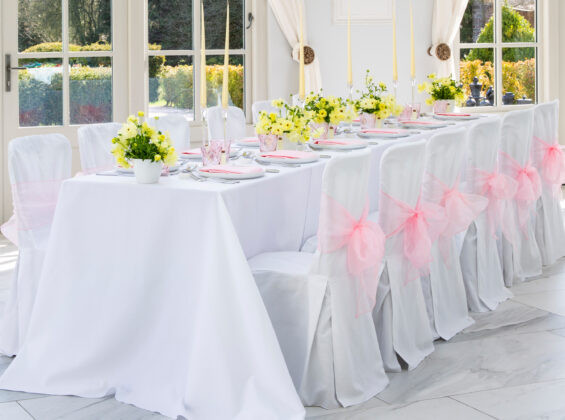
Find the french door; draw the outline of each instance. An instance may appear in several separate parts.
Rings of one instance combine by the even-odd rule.
[[[73,144],[74,169],[78,168],[78,153],[76,142],[76,132],[79,125],[124,120],[128,112],[128,75],[127,50],[128,2],[124,0],[2,0],[2,89],[2,189],[3,205],[0,212],[0,221],[7,219],[11,213],[10,187],[7,171],[7,146],[10,140],[16,137],[44,133],[55,132],[65,134]]]

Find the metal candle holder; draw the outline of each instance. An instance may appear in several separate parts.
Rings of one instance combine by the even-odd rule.
[[[203,131],[203,139],[202,144],[207,147],[209,146],[208,132],[207,127],[208,129],[206,115],[206,110],[202,108],[201,112],[201,116]]]
[[[222,152],[222,163],[228,163],[229,159],[229,153],[227,152],[229,149],[229,141],[227,137],[227,126],[228,112],[228,108],[223,108],[223,122],[224,142],[224,146]]]
[[[349,107],[353,107],[353,86],[352,84],[348,84],[348,91]],[[351,120],[348,125],[348,127],[346,130],[346,132],[351,133],[353,132],[353,121]]]
[[[414,77],[411,81],[411,104],[414,104],[415,102],[415,96],[416,84],[416,80]]]

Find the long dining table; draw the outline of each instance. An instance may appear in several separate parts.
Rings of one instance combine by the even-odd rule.
[[[320,204],[322,175],[326,162],[344,152],[324,151],[325,159],[298,167],[281,167],[279,173],[267,173],[264,177],[235,184],[196,181],[175,176],[162,177],[157,185],[138,185],[133,177],[91,175],[72,178],[62,183],[29,330],[20,352],[0,379],[0,389],[95,398],[114,394],[117,400],[172,417],[182,416],[192,419],[298,419],[304,417],[304,410],[288,372],[274,332],[246,260],[265,251],[298,251],[306,239],[316,234]],[[476,123],[474,119],[436,130],[426,130],[402,139],[369,141],[372,159],[370,194],[371,212],[378,208],[380,160],[384,151],[396,143],[428,138],[438,132]]]

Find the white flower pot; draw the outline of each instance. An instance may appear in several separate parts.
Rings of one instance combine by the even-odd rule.
[[[435,113],[450,113],[454,112],[455,104],[455,100],[438,100],[434,102],[433,111]]]
[[[136,178],[137,182],[141,184],[149,184],[156,183],[159,181],[163,168],[163,161],[155,162],[148,160],[134,159],[134,171]]]

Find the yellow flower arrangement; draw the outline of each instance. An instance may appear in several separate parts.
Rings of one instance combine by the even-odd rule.
[[[379,119],[385,119],[391,115],[400,115],[403,109],[401,105],[398,105],[394,96],[386,93],[388,87],[382,82],[377,84],[373,82],[373,79],[370,74],[368,69],[365,79],[366,88],[361,94],[360,99],[355,102],[355,107],[358,112],[373,114]]]
[[[137,117],[131,114],[128,118],[127,121],[118,132],[118,135],[112,139],[113,146],[112,151],[118,165],[128,169],[131,166],[130,161],[136,159],[150,160],[155,162],[162,161],[168,166],[173,166],[178,161],[178,156],[172,144],[170,136],[168,132],[163,133],[150,126],[146,121],[141,122],[140,118],[144,117],[144,113],[140,111]]]
[[[279,99],[272,102],[272,105],[278,109],[278,112],[269,112],[263,111],[259,114],[259,118],[256,127],[257,134],[273,134],[279,136],[286,135],[291,142],[309,141],[311,133],[310,134],[309,124],[313,117],[312,113],[297,106],[290,106],[282,100]]]
[[[319,124],[324,122],[334,126],[336,126],[341,122],[351,122],[355,117],[355,111],[341,98],[332,96],[324,97],[319,94],[311,94],[306,97],[304,106],[305,110],[312,113],[314,122]]]
[[[431,96],[426,99],[426,104],[431,105],[436,101],[441,100],[455,100],[457,104],[461,104],[465,101],[465,96],[461,85],[458,85],[456,81],[450,77],[439,78],[433,73],[428,76],[428,81],[421,84],[417,87],[419,92],[426,92]]]

